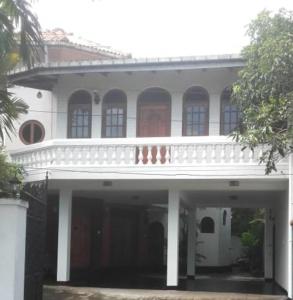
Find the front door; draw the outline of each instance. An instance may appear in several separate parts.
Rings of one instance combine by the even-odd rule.
[[[146,102],[140,104],[138,112],[138,120],[137,133],[138,137],[165,137],[170,136],[171,127],[170,124],[170,108],[168,102],[149,102],[151,103]],[[156,163],[157,147],[153,146],[151,150],[152,158],[152,163]],[[166,148],[162,147],[160,151],[161,157],[161,163],[165,163]],[[148,151],[147,147],[143,147],[143,163],[146,164],[147,162]]]
[[[72,226],[71,249],[71,264],[72,268],[85,268],[89,267],[90,261],[90,218],[85,214],[75,214],[72,219]]]
[[[163,137],[170,136],[170,112],[168,103],[142,103],[139,108],[138,123],[138,137]]]

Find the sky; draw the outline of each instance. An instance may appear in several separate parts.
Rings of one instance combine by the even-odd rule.
[[[133,57],[165,57],[203,55],[239,53],[242,47],[249,43],[246,34],[248,23],[256,17],[258,13],[264,9],[275,11],[282,7],[293,11],[293,0],[36,0],[33,5],[33,9],[37,15],[43,29],[61,28],[68,32],[81,37],[113,48],[127,53],[131,53]]]

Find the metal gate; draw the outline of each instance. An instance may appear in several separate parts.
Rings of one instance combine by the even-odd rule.
[[[35,182],[26,183],[21,193],[21,199],[28,201],[29,205],[27,213],[26,249],[25,268],[25,281],[24,300],[41,300],[42,298],[43,275],[45,258],[46,224],[47,189],[47,180]]]

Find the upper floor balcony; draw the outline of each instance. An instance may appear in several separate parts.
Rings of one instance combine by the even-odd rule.
[[[248,149],[242,150],[242,146],[234,142],[230,138],[223,136],[210,136],[206,137],[171,137],[149,138],[97,139],[57,139],[30,145],[11,153],[12,160],[21,165],[32,174],[49,170],[52,178],[57,179],[151,179],[156,178],[160,179],[211,178],[266,178],[264,165],[259,165],[259,159],[266,148],[260,147],[254,151]],[[284,160],[278,164],[278,172],[269,176],[273,178],[286,178],[288,173],[288,162]]]

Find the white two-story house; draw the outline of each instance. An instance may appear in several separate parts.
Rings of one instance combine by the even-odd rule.
[[[186,250],[186,271],[188,276],[194,277],[196,273],[196,224],[204,219],[203,211],[200,220],[196,220],[195,209],[209,207],[218,208],[224,221],[225,208],[240,207],[266,208],[265,253],[265,278],[274,280],[292,296],[292,241],[291,236],[292,168],[287,160],[280,161],[277,172],[265,176],[265,166],[258,163],[265,146],[253,152],[248,149],[244,150],[227,135],[239,122],[239,111],[230,101],[229,87],[237,80],[237,73],[245,63],[238,55],[219,56],[140,59],[125,58],[56,62],[44,62],[30,70],[20,69],[9,77],[17,85],[36,89],[34,102],[40,106],[29,112],[24,123],[19,126],[19,144],[7,142],[7,147],[14,161],[25,167],[27,181],[43,180],[48,174],[48,262],[57,275],[57,281],[67,282],[75,270],[89,270],[97,272],[106,268],[148,268],[158,269],[166,264],[166,283],[168,287],[177,286],[180,258]],[[201,228],[202,234],[212,234],[215,230],[212,218],[206,218]],[[225,240],[218,234],[217,246],[225,248]],[[180,242],[186,232],[187,244],[185,251]],[[224,249],[215,260],[226,261]],[[186,227],[180,224],[186,219]]]

